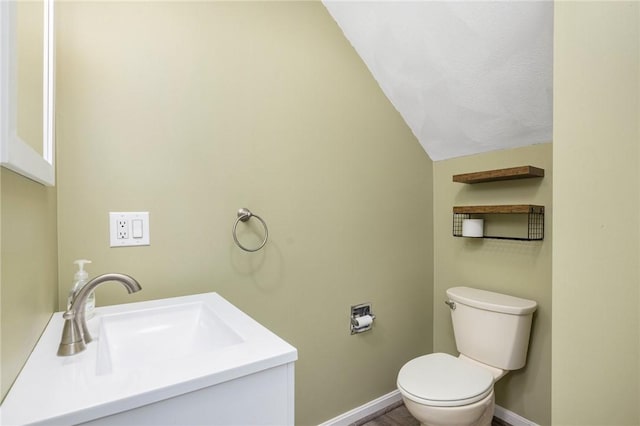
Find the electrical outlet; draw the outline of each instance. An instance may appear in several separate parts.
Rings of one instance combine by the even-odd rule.
[[[149,212],[109,212],[110,239],[110,247],[116,247],[135,246],[150,245],[149,224]]]
[[[129,223],[128,219],[120,218],[116,220],[117,235],[117,239],[121,239],[120,240],[129,238]]]

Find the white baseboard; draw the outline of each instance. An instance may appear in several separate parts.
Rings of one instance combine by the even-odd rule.
[[[498,405],[495,405],[494,416],[500,419],[513,426],[538,426],[537,424],[517,414]]]
[[[347,426],[375,413],[383,410],[388,407],[402,400],[398,389],[349,411],[329,420],[318,426]],[[537,424],[515,413],[500,406],[496,405],[495,408],[494,416],[504,421],[513,426],[538,426]]]
[[[318,426],[347,426],[355,422],[384,409],[400,401],[401,401],[401,396],[398,390],[396,390],[391,392],[365,404],[340,415],[321,424]]]

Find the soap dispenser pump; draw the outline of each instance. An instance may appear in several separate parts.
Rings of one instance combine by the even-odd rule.
[[[82,288],[88,281],[88,273],[84,269],[84,265],[88,263],[93,263],[89,260],[82,259],[72,262],[78,266],[78,271],[75,272],[73,285],[69,293],[67,304],[67,310],[70,309],[72,303],[75,297]],[[85,307],[85,318],[88,319],[92,318],[94,314],[95,302],[95,294],[93,290],[87,297]]]

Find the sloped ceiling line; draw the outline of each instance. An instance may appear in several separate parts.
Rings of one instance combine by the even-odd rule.
[[[381,88],[402,116],[431,159],[435,161],[490,151],[551,142],[552,132],[553,3],[549,1],[440,2],[434,1],[337,1],[323,0],[324,5],[367,66]]]

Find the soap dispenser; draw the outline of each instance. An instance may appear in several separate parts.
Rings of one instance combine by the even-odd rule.
[[[73,262],[74,264],[78,265],[78,270],[74,276],[74,281],[68,297],[67,310],[70,309],[72,303],[75,297],[82,288],[88,281],[88,273],[84,269],[84,265],[88,263],[93,263],[89,260],[81,259]],[[87,297],[85,307],[85,318],[89,319],[94,316],[95,300],[95,295],[93,290]]]

